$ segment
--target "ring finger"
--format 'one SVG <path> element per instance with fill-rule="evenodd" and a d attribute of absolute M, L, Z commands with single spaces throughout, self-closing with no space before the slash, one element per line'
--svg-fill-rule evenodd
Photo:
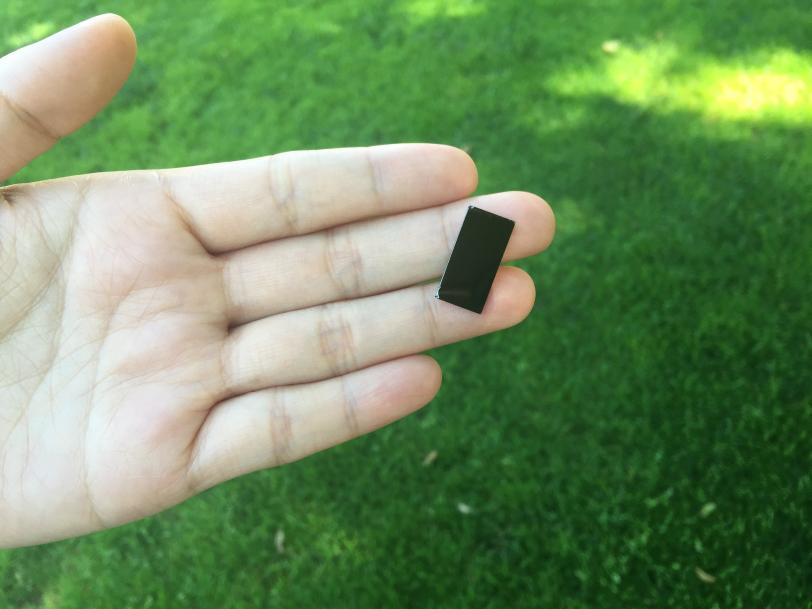
<path fill-rule="evenodd" d="M 227 393 L 234 395 L 274 386 L 308 382 L 334 377 L 381 362 L 512 326 L 525 318 L 533 306 L 535 291 L 531 278 L 519 268 L 502 266 L 497 274 L 489 297 L 481 316 L 434 298 L 436 285 L 421 285 L 374 296 L 329 304 L 275 315 L 234 328 L 224 343 L 222 357 Z"/>

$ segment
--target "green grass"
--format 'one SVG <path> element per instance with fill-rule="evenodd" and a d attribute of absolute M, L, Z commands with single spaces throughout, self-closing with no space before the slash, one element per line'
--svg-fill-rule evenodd
<path fill-rule="evenodd" d="M 467 147 L 479 165 L 482 192 L 520 188 L 541 193 L 557 211 L 559 232 L 550 252 L 522 264 L 537 280 L 539 296 L 534 314 L 517 329 L 436 351 L 446 376 L 439 398 L 418 414 L 381 432 L 292 465 L 236 480 L 157 517 L 88 538 L 0 553 L 0 607 L 421 607 L 812 607 L 812 16 L 807 0 L 720 2 L 625 0 L 396 0 L 270 3 L 257 0 L 173 3 L 5 0 L 0 39 L 5 49 L 111 7 L 129 19 L 139 34 L 140 56 L 133 77 L 107 112 L 15 178 L 21 181 L 98 170 L 195 164 L 300 148 L 426 140 Z M 286 552 L 276 552 L 274 535 L 284 529 Z M 715 583 L 701 582 L 696 567 L 716 577 Z M 430 467 L 420 463 L 432 449 L 439 455 Z M 621 42 L 618 49 L 601 50 L 607 39 Z"/>

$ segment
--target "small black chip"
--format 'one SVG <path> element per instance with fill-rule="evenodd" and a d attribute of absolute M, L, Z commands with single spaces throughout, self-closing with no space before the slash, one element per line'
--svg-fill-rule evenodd
<path fill-rule="evenodd" d="M 511 220 L 475 207 L 469 207 L 441 281 L 436 297 L 442 300 L 480 314 L 483 309 L 506 248 L 515 223 Z"/>

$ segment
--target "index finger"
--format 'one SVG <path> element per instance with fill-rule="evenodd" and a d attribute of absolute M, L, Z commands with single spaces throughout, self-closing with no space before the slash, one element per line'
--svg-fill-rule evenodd
<path fill-rule="evenodd" d="M 431 144 L 397 144 L 363 148 L 350 148 L 289 152 L 246 160 L 159 171 L 159 175 L 166 196 L 178 205 L 194 233 L 210 252 L 224 252 L 279 238 L 306 233 L 357 220 L 443 204 L 466 196 L 476 188 L 477 178 L 475 165 L 466 153 L 450 146 Z"/>

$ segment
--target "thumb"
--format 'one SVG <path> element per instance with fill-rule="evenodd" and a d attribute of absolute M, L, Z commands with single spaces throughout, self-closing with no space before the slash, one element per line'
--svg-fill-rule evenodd
<path fill-rule="evenodd" d="M 0 58 L 0 181 L 5 180 L 37 156 L 49 149 L 60 138 L 74 131 L 94 116 L 106 105 L 125 82 L 134 64 L 136 49 L 135 36 L 128 23 L 118 15 L 106 14 L 89 19 Z"/>

